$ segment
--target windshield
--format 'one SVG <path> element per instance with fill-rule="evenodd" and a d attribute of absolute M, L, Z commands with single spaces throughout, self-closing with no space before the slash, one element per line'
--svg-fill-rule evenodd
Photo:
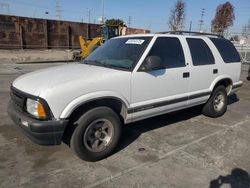
<path fill-rule="evenodd" d="M 93 52 L 84 60 L 81 63 L 99 66 L 102 66 L 110 68 L 114 68 L 124 70 L 131 70 L 136 63 L 137 63 L 141 56 L 144 51 L 148 45 L 152 37 L 137 37 L 129 38 L 125 37 L 127 38 L 120 38 L 112 39 L 107 41 Z"/>

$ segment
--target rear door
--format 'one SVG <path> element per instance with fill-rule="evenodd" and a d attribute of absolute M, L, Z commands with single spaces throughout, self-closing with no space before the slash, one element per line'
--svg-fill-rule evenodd
<path fill-rule="evenodd" d="M 220 55 L 222 64 L 221 74 L 223 74 L 231 77 L 231 78 L 234 83 L 239 81 L 240 80 L 241 66 L 241 59 L 236 49 L 232 43 L 230 41 L 223 38 L 210 38 L 210 39 L 213 43 L 218 51 Z"/>
<path fill-rule="evenodd" d="M 211 93 L 210 89 L 209 89 L 211 85 L 219 73 L 219 68 L 220 70 L 219 64 L 216 59 L 214 55 L 209 47 L 209 42 L 211 43 L 208 38 L 203 38 L 187 37 L 186 39 L 187 45 L 189 49 L 191 58 L 190 61 L 190 73 L 189 96 L 189 104 L 192 105 L 196 105 L 205 102 L 209 97 Z"/>

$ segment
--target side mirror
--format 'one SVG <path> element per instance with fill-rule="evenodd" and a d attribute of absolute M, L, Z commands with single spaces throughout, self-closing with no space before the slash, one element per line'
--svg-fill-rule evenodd
<path fill-rule="evenodd" d="M 162 63 L 162 61 L 160 57 L 156 56 L 148 56 L 144 61 L 141 66 L 139 70 L 140 71 L 151 71 L 160 69 L 164 69 L 165 67 Z"/>

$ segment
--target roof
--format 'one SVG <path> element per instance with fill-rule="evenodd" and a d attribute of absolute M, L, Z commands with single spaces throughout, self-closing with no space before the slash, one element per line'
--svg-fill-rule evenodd
<path fill-rule="evenodd" d="M 219 34 L 209 33 L 192 32 L 186 31 L 166 31 L 168 32 L 163 32 L 147 34 L 136 34 L 121 36 L 120 36 L 116 38 L 137 37 L 146 37 L 163 36 L 193 36 L 203 38 L 203 37 L 207 38 L 208 37 L 224 38 L 223 36 Z"/>

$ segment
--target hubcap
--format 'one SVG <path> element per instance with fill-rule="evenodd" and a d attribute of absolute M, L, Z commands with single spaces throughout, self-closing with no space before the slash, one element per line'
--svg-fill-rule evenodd
<path fill-rule="evenodd" d="M 100 152 L 106 149 L 110 144 L 112 140 L 114 132 L 114 129 L 112 124 L 109 120 L 105 119 L 98 119 L 89 124 L 84 134 L 83 138 L 83 142 L 86 148 L 91 151 L 94 152 Z"/>
<path fill-rule="evenodd" d="M 224 96 L 222 92 L 218 92 L 215 96 L 214 101 L 214 109 L 217 111 L 221 111 L 223 109 L 225 101 Z"/>

